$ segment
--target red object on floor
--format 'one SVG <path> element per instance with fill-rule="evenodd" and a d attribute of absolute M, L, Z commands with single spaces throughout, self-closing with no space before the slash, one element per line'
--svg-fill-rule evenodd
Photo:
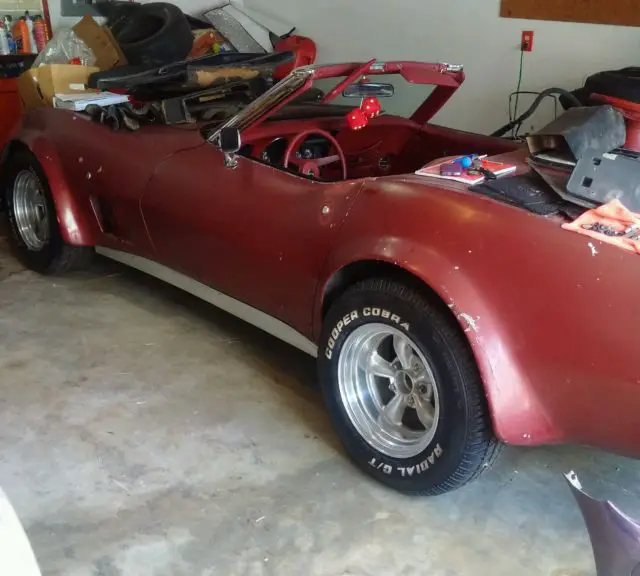
<path fill-rule="evenodd" d="M 17 79 L 0 79 L 0 150 L 6 145 L 14 129 L 17 125 L 22 115 L 22 108 L 17 86 Z"/>
<path fill-rule="evenodd" d="M 277 43 L 274 47 L 275 52 L 283 52 L 290 51 L 295 54 L 295 58 L 293 62 L 285 64 L 277 68 L 273 75 L 276 80 L 280 80 L 288 75 L 293 69 L 303 66 L 309 65 L 314 63 L 317 55 L 317 48 L 315 42 L 307 37 L 291 35 Z"/>
<path fill-rule="evenodd" d="M 611 105 L 622 113 L 625 119 L 626 123 L 627 136 L 624 147 L 633 151 L 640 152 L 640 104 L 625 100 L 609 96 L 598 94 L 592 94 L 593 98 Z"/>

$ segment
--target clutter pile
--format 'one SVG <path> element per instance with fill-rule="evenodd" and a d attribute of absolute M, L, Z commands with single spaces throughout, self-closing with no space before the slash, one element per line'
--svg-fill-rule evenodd
<path fill-rule="evenodd" d="M 563 224 L 563 228 L 620 248 L 640 254 L 640 152 L 629 147 L 628 132 L 624 114 L 618 109 L 610 105 L 571 107 L 565 113 L 538 132 L 527 137 L 530 154 L 528 161 L 530 166 L 567 205 L 580 208 L 581 212 L 572 222 Z"/>
<path fill-rule="evenodd" d="M 266 31 L 269 47 L 255 40 L 235 18 L 231 6 L 224 5 L 206 13 L 203 20 L 186 15 L 176 5 L 160 2 L 144 4 L 112 1 L 97 4 L 107 23 L 102 25 L 88 15 L 71 29 L 58 32 L 41 50 L 32 67 L 20 76 L 18 83 L 20 98 L 25 112 L 35 108 L 50 106 L 85 112 L 92 118 L 115 129 L 135 130 L 144 122 L 179 124 L 211 120 L 221 107 L 242 106 L 258 97 L 297 66 L 312 63 L 315 59 L 315 45 L 310 39 L 293 35 L 292 31 L 282 36 Z M 251 52 L 243 51 L 249 45 Z"/>
<path fill-rule="evenodd" d="M 605 100 L 595 95 L 600 105 L 574 106 L 539 131 L 527 136 L 528 155 L 527 162 L 531 170 L 508 176 L 516 171 L 517 165 L 497 162 L 475 154 L 433 162 L 416 172 L 422 176 L 452 180 L 467 184 L 475 192 L 546 217 L 561 215 L 564 220 L 562 228 L 640 255 L 640 148 L 637 136 L 629 136 L 637 129 L 629 124 L 628 103 L 625 109 L 617 102 L 602 104 Z"/>

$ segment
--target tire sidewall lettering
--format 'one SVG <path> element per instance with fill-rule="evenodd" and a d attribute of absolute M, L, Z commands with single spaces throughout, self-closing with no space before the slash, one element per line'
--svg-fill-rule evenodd
<path fill-rule="evenodd" d="M 332 359 L 334 350 L 338 341 L 346 328 L 353 322 L 360 319 L 381 319 L 386 320 L 397 327 L 408 332 L 410 329 L 410 324 L 399 315 L 394 313 L 387 308 L 366 306 L 359 308 L 353 310 L 342 317 L 331 330 L 326 346 L 324 350 L 324 355 L 328 360 Z"/>
<path fill-rule="evenodd" d="M 411 477 L 420 475 L 428 471 L 431 467 L 435 465 L 444 452 L 439 442 L 437 443 L 426 457 L 421 456 L 422 460 L 415 464 L 401 466 L 390 460 L 388 461 L 382 456 L 372 457 L 368 462 L 371 467 L 387 475 L 398 474 L 402 477 Z"/>

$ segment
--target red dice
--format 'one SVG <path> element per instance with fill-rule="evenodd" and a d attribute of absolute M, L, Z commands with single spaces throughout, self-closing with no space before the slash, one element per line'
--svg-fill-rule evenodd
<path fill-rule="evenodd" d="M 375 97 L 368 97 L 363 100 L 361 107 L 361 111 L 369 118 L 372 118 L 378 116 L 382 113 L 382 107 L 380 101 Z"/>
<path fill-rule="evenodd" d="M 368 123 L 368 118 L 365 114 L 361 109 L 355 109 L 348 113 L 346 117 L 347 123 L 350 129 L 355 130 L 360 130 L 365 127 Z"/>

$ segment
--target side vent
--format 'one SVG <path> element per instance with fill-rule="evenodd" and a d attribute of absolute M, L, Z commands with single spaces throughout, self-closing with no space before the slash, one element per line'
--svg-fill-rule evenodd
<path fill-rule="evenodd" d="M 114 224 L 114 220 L 110 211 L 103 201 L 98 197 L 94 195 L 90 195 L 90 203 L 97 222 L 102 233 L 109 234 L 113 234 L 115 229 Z"/>

